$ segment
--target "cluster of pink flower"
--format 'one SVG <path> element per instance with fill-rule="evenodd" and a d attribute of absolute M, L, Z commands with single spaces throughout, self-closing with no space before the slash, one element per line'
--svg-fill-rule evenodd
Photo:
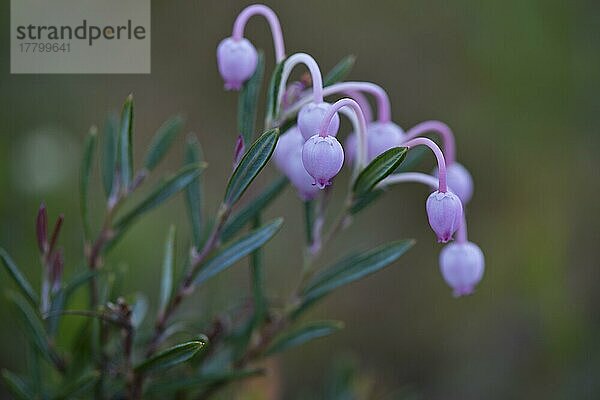
<path fill-rule="evenodd" d="M 343 167 L 344 161 L 353 168 L 355 177 L 368 163 L 384 152 L 395 147 L 427 146 L 437 158 L 437 167 L 432 175 L 420 173 L 400 173 L 392 174 L 379 183 L 379 188 L 402 182 L 415 181 L 437 188 L 426 200 L 426 210 L 430 224 L 440 243 L 448 243 L 457 232 L 457 240 L 445 246 L 440 255 L 440 266 L 443 277 L 453 289 L 456 296 L 470 294 L 482 277 L 484 269 L 484 257 L 479 247 L 467 239 L 463 206 L 469 202 L 473 193 L 472 177 L 464 166 L 455 161 L 454 137 L 447 125 L 437 121 L 424 122 L 406 132 L 391 120 L 391 108 L 389 99 L 384 89 L 375 84 L 367 82 L 343 82 L 324 87 L 319 66 L 309 54 L 297 53 L 286 58 L 281 28 L 275 12 L 263 5 L 252 5 L 243 10 L 235 21 L 232 36 L 222 41 L 217 48 L 218 68 L 225 82 L 225 88 L 237 90 L 255 73 L 258 59 L 257 51 L 250 41 L 243 37 L 244 27 L 252 15 L 264 15 L 270 25 L 275 46 L 276 63 L 283 63 L 282 76 L 277 98 L 278 116 L 274 123 L 296 117 L 296 124 L 281 135 L 274 154 L 276 166 L 289 178 L 303 200 L 314 199 L 321 190 L 332 184 L 333 179 Z M 311 73 L 312 91 L 296 83 L 288 86 L 287 81 L 292 70 L 297 64 L 304 64 Z M 349 116 L 355 131 L 348 136 L 343 147 L 336 137 L 340 124 L 339 112 Z M 377 119 L 373 121 L 369 102 L 364 98 L 365 93 L 374 95 L 377 106 Z M 435 142 L 421 135 L 434 131 L 442 136 L 444 150 L 440 149 Z M 348 96 L 331 104 L 324 101 L 325 97 L 338 94 Z"/>

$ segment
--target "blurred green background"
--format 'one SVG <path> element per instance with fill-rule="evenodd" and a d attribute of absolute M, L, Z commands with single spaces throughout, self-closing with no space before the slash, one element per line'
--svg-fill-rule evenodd
<path fill-rule="evenodd" d="M 313 55 L 325 71 L 348 53 L 358 58 L 350 79 L 377 82 L 390 92 L 394 120 L 406 129 L 426 119 L 446 121 L 457 134 L 458 160 L 470 169 L 477 187 L 468 210 L 470 239 L 481 245 L 486 257 L 485 278 L 472 297 L 454 299 L 439 274 L 437 259 L 440 250 L 427 224 L 424 206 L 427 190 L 415 185 L 395 187 L 385 198 L 359 216 L 352 229 L 341 235 L 327 252 L 328 260 L 353 247 L 366 248 L 393 239 L 413 237 L 419 242 L 409 253 L 385 271 L 337 292 L 313 311 L 316 316 L 344 320 L 347 327 L 340 333 L 288 353 L 273 362 L 268 384 L 279 398 L 297 398 L 320 392 L 333 363 L 342 356 L 354 359 L 364 379 L 381 397 L 398 389 L 424 399 L 591 399 L 600 397 L 600 303 L 598 247 L 600 232 L 599 102 L 600 76 L 600 4 L 592 1 L 524 0 L 490 1 L 457 0 L 341 1 L 306 0 L 269 3 L 281 18 L 288 53 L 304 51 Z M 7 249 L 37 285 L 41 273 L 35 244 L 34 219 L 39 202 L 46 201 L 51 218 L 64 211 L 66 222 L 60 245 L 65 248 L 68 272 L 81 265 L 82 232 L 78 208 L 78 168 L 84 136 L 90 124 L 102 124 L 107 112 L 118 110 L 127 94 L 134 91 L 136 106 L 135 156 L 139 162 L 156 128 L 169 116 L 181 112 L 187 117 L 186 129 L 199 137 L 210 165 L 204 176 L 210 216 L 221 198 L 235 140 L 237 95 L 223 91 L 215 60 L 216 44 L 230 33 L 233 20 L 246 1 L 152 1 L 152 73 L 148 75 L 9 75 L 9 3 L 0 5 L 0 188 L 0 245 Z M 157 292 L 163 241 L 170 222 L 180 227 L 179 256 L 184 259 L 190 231 L 180 196 L 133 228 L 106 262 L 128 264 L 126 292 Z M 289 188 L 267 214 L 286 217 L 284 229 L 266 248 L 268 291 L 275 298 L 286 295 L 297 281 L 300 265 L 302 233 L 301 203 Z M 190 302 L 186 315 L 209 320 L 216 312 L 248 295 L 248 269 L 242 264 L 214 280 Z M 24 368 L 25 343 L 4 295 L 0 300 L 0 367 Z M 257 17 L 245 30 L 253 43 L 265 50 L 270 73 L 274 55 L 267 25 Z M 174 172 L 181 164 L 184 134 L 160 170 Z M 103 198 L 99 180 L 94 181 L 95 213 L 99 217 Z M 0 288 L 13 287 L 5 271 L 0 272 Z M 430 172 L 434 162 L 429 156 L 419 168 Z M 277 173 L 270 166 L 259 182 L 265 182 Z"/>

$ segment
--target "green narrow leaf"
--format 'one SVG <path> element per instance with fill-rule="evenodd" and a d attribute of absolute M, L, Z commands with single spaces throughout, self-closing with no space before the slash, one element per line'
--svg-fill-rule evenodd
<path fill-rule="evenodd" d="M 274 119 L 278 112 L 278 107 L 277 102 L 278 96 L 278 92 L 282 76 L 283 68 L 286 58 L 276 65 L 272 75 L 270 81 L 267 91 L 266 106 L 266 113 L 267 127 L 269 127 L 271 121 Z"/>
<path fill-rule="evenodd" d="M 159 312 L 163 313 L 170 299 L 172 290 L 173 280 L 173 272 L 175 260 L 175 226 L 171 225 L 166 239 L 162 269 L 162 276 L 160 289 Z"/>
<path fill-rule="evenodd" d="M 238 131 L 242 136 L 245 144 L 251 143 L 254 139 L 257 114 L 257 108 L 259 99 L 260 89 L 262 84 L 264 73 L 264 55 L 261 50 L 258 55 L 258 61 L 256 69 L 252 76 L 244 85 L 239 95 L 238 102 Z"/>
<path fill-rule="evenodd" d="M 407 147 L 394 147 L 377 156 L 371 163 L 360 172 L 353 186 L 353 192 L 355 197 L 359 197 L 367 193 L 373 189 L 376 184 L 395 171 L 402 162 L 406 156 L 407 151 Z"/>
<path fill-rule="evenodd" d="M 415 240 L 402 240 L 389 243 L 375 248 L 371 250 L 347 257 L 338 262 L 331 267 L 324 270 L 310 281 L 302 293 L 303 302 L 305 306 L 326 295 L 335 289 L 342 286 L 358 280 L 371 274 L 389 265 L 395 261 L 413 246 Z"/>
<path fill-rule="evenodd" d="M 315 214 L 315 203 L 313 200 L 304 201 L 304 224 L 306 239 L 306 244 L 311 245 L 313 244 L 313 233 Z"/>
<path fill-rule="evenodd" d="M 291 348 L 296 347 L 318 338 L 330 335 L 343 328 L 344 324 L 340 321 L 315 321 L 306 324 L 303 326 L 291 332 L 281 336 L 269 347 L 265 353 L 267 355 L 271 355 L 285 351 Z"/>
<path fill-rule="evenodd" d="M 138 329 L 141 325 L 146 315 L 148 308 L 148 300 L 146 296 L 140 293 L 135 295 L 135 300 L 131 308 L 131 324 L 134 329 Z"/>
<path fill-rule="evenodd" d="M 241 196 L 267 163 L 271 156 L 277 143 L 279 131 L 278 129 L 271 129 L 262 134 L 252 145 L 247 151 L 233 173 L 229 181 L 225 194 L 224 203 L 230 207 L 238 201 Z"/>
<path fill-rule="evenodd" d="M 88 238 L 90 234 L 90 229 L 88 217 L 88 205 L 89 181 L 91 176 L 93 159 L 97 141 L 97 128 L 93 125 L 89 131 L 84 147 L 84 156 L 82 162 L 80 176 L 80 201 L 81 217 L 83 222 L 85 238 Z"/>
<path fill-rule="evenodd" d="M 376 189 L 368 192 L 363 195 L 356 198 L 353 201 L 349 211 L 351 215 L 355 215 L 370 205 L 384 193 L 384 191 L 380 189 Z"/>
<path fill-rule="evenodd" d="M 194 283 L 197 285 L 205 281 L 219 273 L 263 245 L 277 233 L 281 226 L 283 221 L 280 217 L 261 227 L 250 232 L 233 242 L 222 247 L 218 253 L 205 262 L 197 276 L 195 278 Z"/>
<path fill-rule="evenodd" d="M 105 123 L 103 139 L 102 160 L 102 181 L 106 197 L 109 197 L 113 192 L 114 176 L 115 178 L 117 160 L 118 128 L 118 118 L 115 113 L 110 114 Z"/>
<path fill-rule="evenodd" d="M 187 187 L 191 183 L 200 175 L 203 169 L 203 165 L 188 165 L 183 168 L 173 176 L 162 183 L 154 190 L 132 210 L 117 220 L 115 226 L 119 229 L 125 228 L 141 215 L 159 206 L 173 195 Z"/>
<path fill-rule="evenodd" d="M 203 197 L 201 176 L 197 176 L 186 188 L 186 203 L 189 213 L 194 245 L 198 248 L 200 247 L 202 239 L 203 228 Z M 185 151 L 184 162 L 187 164 L 195 163 L 196 164 L 203 162 L 203 156 L 201 146 L 194 135 L 190 135 L 187 142 Z"/>
<path fill-rule="evenodd" d="M 132 182 L 133 174 L 133 125 L 134 111 L 133 96 L 131 93 L 125 101 L 121 114 L 120 133 L 119 145 L 120 155 L 120 176 L 123 189 L 128 190 Z"/>
<path fill-rule="evenodd" d="M 2 369 L 2 377 L 6 388 L 13 397 L 17 400 L 29 400 L 35 398 L 35 392 L 30 388 L 28 386 L 25 381 L 15 374 L 6 369 Z"/>
<path fill-rule="evenodd" d="M 79 377 L 73 381 L 67 382 L 67 384 L 62 387 L 59 393 L 55 398 L 57 400 L 66 400 L 75 398 L 79 398 L 87 394 L 93 387 L 96 382 L 100 376 L 99 371 L 91 370 L 86 372 Z"/>
<path fill-rule="evenodd" d="M 39 298 L 36 292 L 32 288 L 32 287 L 28 281 L 23 275 L 19 267 L 15 263 L 6 251 L 2 248 L 0 248 L 0 257 L 7 271 L 12 278 L 15 282 L 21 292 L 34 307 L 37 307 L 39 303 Z"/>
<path fill-rule="evenodd" d="M 356 59 L 355 55 L 349 55 L 345 57 L 328 72 L 323 81 L 323 87 L 329 86 L 336 83 L 344 80 L 353 67 Z"/>
<path fill-rule="evenodd" d="M 40 316 L 22 296 L 15 292 L 9 292 L 8 298 L 14 303 L 25 326 L 26 327 L 25 332 L 39 352 L 50 362 L 55 362 L 56 358 L 49 346 L 47 338 Z"/>
<path fill-rule="evenodd" d="M 139 373 L 147 373 L 161 371 L 171 368 L 188 360 L 193 357 L 196 353 L 208 343 L 208 339 L 202 338 L 202 340 L 196 340 L 177 345 L 167 349 L 151 357 L 135 367 L 135 371 Z"/>
<path fill-rule="evenodd" d="M 267 188 L 242 208 L 235 214 L 229 218 L 221 234 L 222 241 L 228 241 L 273 201 L 283 190 L 287 186 L 288 182 L 287 177 L 281 176 L 273 181 Z"/>
<path fill-rule="evenodd" d="M 159 163 L 168 151 L 177 135 L 181 132 L 184 124 L 184 117 L 177 115 L 179 116 L 174 116 L 165 121 L 157 131 L 149 147 L 145 160 L 145 168 L 149 171 L 153 170 Z"/>
<path fill-rule="evenodd" d="M 53 296 L 50 309 L 48 313 L 48 330 L 50 335 L 53 336 L 56 334 L 61 314 L 71 297 L 77 289 L 99 274 L 99 270 L 85 270 L 73 278 L 68 284 L 63 287 Z"/>
<path fill-rule="evenodd" d="M 150 386 L 148 390 L 149 393 L 166 393 L 184 390 L 192 390 L 214 385 L 223 384 L 230 382 L 237 381 L 257 376 L 263 375 L 265 371 L 262 369 L 247 369 L 245 370 L 235 370 L 217 373 L 207 373 L 203 372 L 200 376 L 185 378 L 171 379 L 155 383 Z"/>
<path fill-rule="evenodd" d="M 395 173 L 404 172 L 410 171 L 415 169 L 427 154 L 430 150 L 424 146 L 420 146 L 412 149 L 407 154 L 406 158 L 395 172 Z"/>

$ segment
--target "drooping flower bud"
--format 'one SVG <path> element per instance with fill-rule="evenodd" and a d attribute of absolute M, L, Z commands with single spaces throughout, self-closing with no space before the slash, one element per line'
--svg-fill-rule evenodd
<path fill-rule="evenodd" d="M 323 122 L 323 119 L 331 105 L 326 102 L 317 103 L 313 102 L 303 106 L 298 115 L 298 127 L 304 138 L 308 140 L 313 136 L 319 134 L 320 127 Z M 325 133 L 330 136 L 336 136 L 340 123 L 340 119 L 338 113 L 335 113 Z"/>
<path fill-rule="evenodd" d="M 448 186 L 452 188 L 453 192 L 460 198 L 461 202 L 465 205 L 470 201 L 473 193 L 473 180 L 468 170 L 464 166 L 456 162 L 454 162 L 447 166 L 447 180 Z M 436 168 L 433 172 L 434 176 L 438 177 L 438 169 Z"/>
<path fill-rule="evenodd" d="M 225 90 L 239 90 L 244 82 L 252 76 L 256 68 L 258 60 L 257 52 L 254 46 L 245 38 L 237 40 L 230 37 L 221 41 L 217 49 L 217 61 L 219 71 L 225 83 Z"/>
<path fill-rule="evenodd" d="M 233 162 L 233 169 L 235 169 L 238 165 L 242 158 L 245 152 L 245 145 L 244 140 L 242 135 L 238 135 L 234 149 Z"/>
<path fill-rule="evenodd" d="M 484 270 L 484 255 L 480 248 L 475 244 L 471 242 L 465 242 L 463 243 L 453 243 L 446 245 L 440 254 L 439 260 L 441 273 L 444 279 L 453 290 L 454 296 L 458 297 L 471 294 L 475 286 L 479 283 L 483 276 Z"/>
<path fill-rule="evenodd" d="M 460 226 L 462 219 L 462 205 L 460 199 L 453 193 L 449 191 L 444 192 L 434 191 L 428 198 L 426 204 L 426 209 L 430 225 L 438 238 L 438 242 L 445 243 L 451 240 L 454 233 Z"/>
<path fill-rule="evenodd" d="M 331 184 L 331 179 L 337 175 L 343 166 L 344 158 L 344 152 L 342 147 L 338 140 L 333 136 L 328 135 L 323 137 L 317 134 L 313 136 L 305 142 L 302 151 L 302 161 L 306 170 L 314 179 L 313 183 L 321 189 Z"/>
<path fill-rule="evenodd" d="M 283 134 L 279 138 L 273 155 L 273 159 L 277 167 L 289 180 L 296 189 L 300 198 L 305 201 L 313 199 L 318 194 L 319 190 L 317 186 L 313 185 L 314 180 L 307 172 L 302 162 L 302 148 L 305 141 L 300 132 L 297 126 L 293 126 Z"/>
<path fill-rule="evenodd" d="M 367 128 L 367 162 L 370 162 L 384 152 L 394 147 L 400 146 L 404 140 L 405 134 L 403 130 L 396 124 L 392 122 L 371 122 Z M 348 160 L 353 162 L 356 154 L 356 133 L 351 133 L 346 140 L 344 148 L 346 152 Z"/>

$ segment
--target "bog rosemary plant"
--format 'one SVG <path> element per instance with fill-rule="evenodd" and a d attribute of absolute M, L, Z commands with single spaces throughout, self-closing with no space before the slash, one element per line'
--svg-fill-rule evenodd
<path fill-rule="evenodd" d="M 93 126 L 86 139 L 80 175 L 81 218 L 84 228 L 83 264 L 72 277 L 63 275 L 65 260 L 58 241 L 62 228 L 63 214 L 51 225 L 45 205 L 40 206 L 35 224 L 43 277 L 40 291 L 35 290 L 7 251 L 0 248 L 0 258 L 17 289 L 8 295 L 21 318 L 29 345 L 28 374 L 1 371 L 5 384 L 14 397 L 19 399 L 114 398 L 207 398 L 232 382 L 263 374 L 262 360 L 343 328 L 340 321 L 304 321 L 304 313 L 331 292 L 394 263 L 415 244 L 413 240 L 400 240 L 349 253 L 330 266 L 320 264 L 320 257 L 341 230 L 349 229 L 357 215 L 389 188 L 403 182 L 420 182 L 434 190 L 426 200 L 426 214 L 439 243 L 447 243 L 440 253 L 440 272 L 457 297 L 470 294 L 482 277 L 485 258 L 477 245 L 468 241 L 464 208 L 473 196 L 473 182 L 466 168 L 455 161 L 454 135 L 448 126 L 435 120 L 422 123 L 406 131 L 392 121 L 390 101 L 385 90 L 372 82 L 342 82 L 355 60 L 347 56 L 323 78 L 317 62 L 308 54 L 298 53 L 287 57 L 279 21 L 272 10 L 259 4 L 244 8 L 235 21 L 232 36 L 222 41 L 217 48 L 217 66 L 228 90 L 239 90 L 238 117 L 239 137 L 232 136 L 234 169 L 223 190 L 223 200 L 216 211 L 213 224 L 207 228 L 201 188 L 206 166 L 198 141 L 192 136 L 186 144 L 184 166 L 135 203 L 131 197 L 144 185 L 183 128 L 184 120 L 173 116 L 159 128 L 140 166 L 133 161 L 134 101 L 131 95 L 126 99 L 119 118 L 110 118 L 101 134 Z M 145 300 L 116 292 L 118 276 L 104 258 L 134 224 L 181 191 L 186 196 L 193 243 L 181 275 L 175 275 L 175 226 L 165 232 L 166 238 L 156 304 L 148 307 Z M 294 291 L 276 305 L 267 298 L 264 284 L 263 247 L 281 228 L 284 219 L 264 220 L 261 213 L 289 186 L 293 187 L 305 212 L 306 238 L 303 254 L 304 260 Z M 194 322 L 181 317 L 179 312 L 191 293 L 202 290 L 206 282 L 246 258 L 250 269 L 252 306 L 234 320 L 225 313 L 213 317 L 213 323 L 181 340 L 181 332 L 189 332 Z M 276 61 L 270 80 L 264 84 L 265 59 L 244 36 L 245 23 L 254 15 L 263 15 L 269 22 L 274 40 Z M 102 183 L 105 193 L 103 221 L 90 221 L 88 196 L 95 158 L 100 157 Z M 405 155 L 418 145 L 430 149 L 438 163 L 434 173 L 406 172 Z M 281 175 L 251 198 L 243 195 L 272 158 Z M 83 318 L 79 332 L 68 346 L 56 346 L 64 318 Z M 255 127 L 262 86 L 266 88 L 266 112 L 263 128 Z M 349 118 L 354 128 L 342 145 L 338 138 L 341 114 Z M 89 308 L 72 308 L 73 294 L 86 290 L 89 294 Z M 288 78 L 298 63 L 307 66 L 310 76 L 288 84 Z M 345 165 L 352 170 L 350 186 L 335 184 L 335 177 Z M 330 191 L 346 191 L 343 204 L 332 204 Z M 442 137 L 443 148 L 424 136 L 434 132 Z M 365 96 L 374 95 L 377 107 L 375 114 Z M 155 308 L 155 315 L 145 312 Z M 325 102 L 335 96 L 342 98 Z"/>

